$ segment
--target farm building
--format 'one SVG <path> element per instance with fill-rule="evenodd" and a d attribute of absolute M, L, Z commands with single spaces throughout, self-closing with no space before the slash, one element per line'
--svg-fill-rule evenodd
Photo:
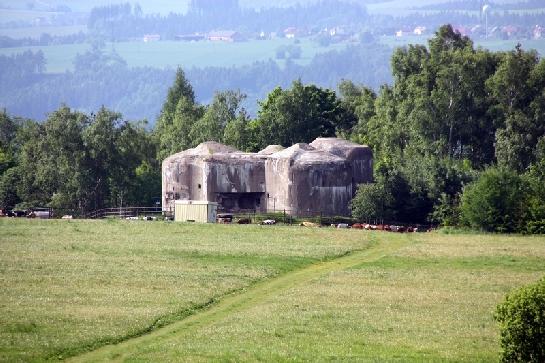
<path fill-rule="evenodd" d="M 246 153 L 216 142 L 205 142 L 194 148 L 173 155 L 164 160 L 162 166 L 162 199 L 163 211 L 173 211 L 176 200 L 207 201 L 217 203 L 219 211 L 234 212 L 253 210 L 259 212 L 282 211 L 295 215 L 310 213 L 320 213 L 324 215 L 349 215 L 349 201 L 353 198 L 358 184 L 372 182 L 372 153 L 369 147 L 360 145 L 336 138 L 318 138 L 310 144 L 299 143 L 286 149 L 277 145 L 272 145 L 257 153 Z"/>
<path fill-rule="evenodd" d="M 243 36 L 239 33 L 234 31 L 217 31 L 215 32 L 211 32 L 208 36 L 208 40 L 213 41 L 235 42 L 239 42 L 244 40 Z"/>

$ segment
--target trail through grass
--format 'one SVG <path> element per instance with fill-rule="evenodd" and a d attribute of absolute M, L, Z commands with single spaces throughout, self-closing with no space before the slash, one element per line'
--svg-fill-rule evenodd
<path fill-rule="evenodd" d="M 197 330 L 216 323 L 236 313 L 241 312 L 261 304 L 265 301 L 275 297 L 285 290 L 306 284 L 319 277 L 363 263 L 375 261 L 393 252 L 406 243 L 399 240 L 391 243 L 377 245 L 367 250 L 354 252 L 346 256 L 320 263 L 288 273 L 277 278 L 260 283 L 243 292 L 226 297 L 216 304 L 181 321 L 147 335 L 113 346 L 109 346 L 73 359 L 72 361 L 83 361 L 87 362 L 111 360 L 120 361 L 137 358 L 146 352 L 150 350 L 155 352 L 155 347 L 176 344 L 177 341 L 190 338 Z M 153 357 L 161 360 L 168 357 L 168 353 L 163 357 Z"/>

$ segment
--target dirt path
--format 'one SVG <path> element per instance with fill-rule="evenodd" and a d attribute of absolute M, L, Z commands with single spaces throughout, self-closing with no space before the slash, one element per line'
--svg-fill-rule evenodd
<path fill-rule="evenodd" d="M 238 294 L 225 297 L 221 300 L 207 309 L 199 312 L 182 320 L 143 336 L 128 340 L 119 344 L 106 346 L 91 352 L 69 359 L 74 362 L 123 361 L 129 358 L 137 358 L 139 349 L 149 344 L 154 344 L 161 341 L 185 339 L 198 329 L 204 326 L 210 325 L 232 314 L 249 308 L 277 295 L 281 292 L 295 286 L 304 284 L 325 274 L 346 269 L 361 264 L 375 261 L 389 254 L 406 245 L 406 242 L 399 241 L 382 242 L 363 251 L 359 251 L 337 259 L 312 265 L 302 269 L 291 272 L 276 278 L 259 283 Z"/>

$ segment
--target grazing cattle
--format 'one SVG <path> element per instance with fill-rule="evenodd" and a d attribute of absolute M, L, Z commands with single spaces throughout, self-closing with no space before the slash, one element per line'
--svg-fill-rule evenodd
<path fill-rule="evenodd" d="M 73 219 L 73 216 L 71 215 L 63 215 L 61 219 L 65 220 L 69 220 Z"/>
<path fill-rule="evenodd" d="M 345 223 L 340 223 L 337 225 L 338 226 L 336 227 L 340 229 L 341 228 L 345 229 L 343 228 L 349 228 L 349 225 Z"/>
<path fill-rule="evenodd" d="M 242 218 L 237 221 L 237 224 L 251 224 L 251 220 L 248 218 Z"/>
<path fill-rule="evenodd" d="M 352 225 L 352 228 L 355 229 L 364 229 L 364 226 L 362 224 L 356 223 Z"/>
<path fill-rule="evenodd" d="M 231 214 L 223 213 L 217 215 L 217 223 L 223 224 L 227 224 L 232 223 L 233 217 L 233 215 Z"/>
<path fill-rule="evenodd" d="M 261 222 L 263 223 L 260 224 L 265 225 L 272 225 L 276 224 L 276 221 L 272 219 L 267 219 Z"/>
<path fill-rule="evenodd" d="M 301 226 L 310 227 L 319 227 L 319 225 L 315 223 L 306 221 L 301 223 Z"/>

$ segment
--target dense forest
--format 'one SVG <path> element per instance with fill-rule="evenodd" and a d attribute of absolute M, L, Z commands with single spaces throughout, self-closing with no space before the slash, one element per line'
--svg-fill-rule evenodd
<path fill-rule="evenodd" d="M 183 71 L 179 69 L 153 128 L 124 120 L 120 114 L 99 107 L 95 113 L 83 113 L 64 106 L 54 112 L 42 123 L 11 116 L 5 112 L 0 115 L 0 206 L 46 205 L 76 213 L 119 204 L 150 204 L 152 197 L 160 194 L 160 162 L 168 155 L 207 140 L 215 140 L 249 151 L 256 151 L 270 144 L 290 145 L 295 142 L 308 142 L 318 136 L 339 136 L 372 146 L 375 160 L 375 183 L 361 185 L 352 205 L 354 217 L 360 220 L 377 220 L 418 223 L 432 222 L 445 225 L 464 225 L 491 231 L 545 233 L 545 62 L 533 51 L 524 51 L 520 47 L 508 52 L 492 52 L 475 47 L 470 39 L 454 31 L 451 26 L 442 26 L 427 46 L 413 45 L 395 50 L 391 58 L 393 86 L 383 85 L 378 90 L 346 80 L 338 84 L 339 92 L 300 81 L 277 87 L 260 102 L 256 117 L 250 117 L 244 106 L 245 95 L 238 91 L 219 91 L 208 104 L 198 103 L 194 89 Z"/>

